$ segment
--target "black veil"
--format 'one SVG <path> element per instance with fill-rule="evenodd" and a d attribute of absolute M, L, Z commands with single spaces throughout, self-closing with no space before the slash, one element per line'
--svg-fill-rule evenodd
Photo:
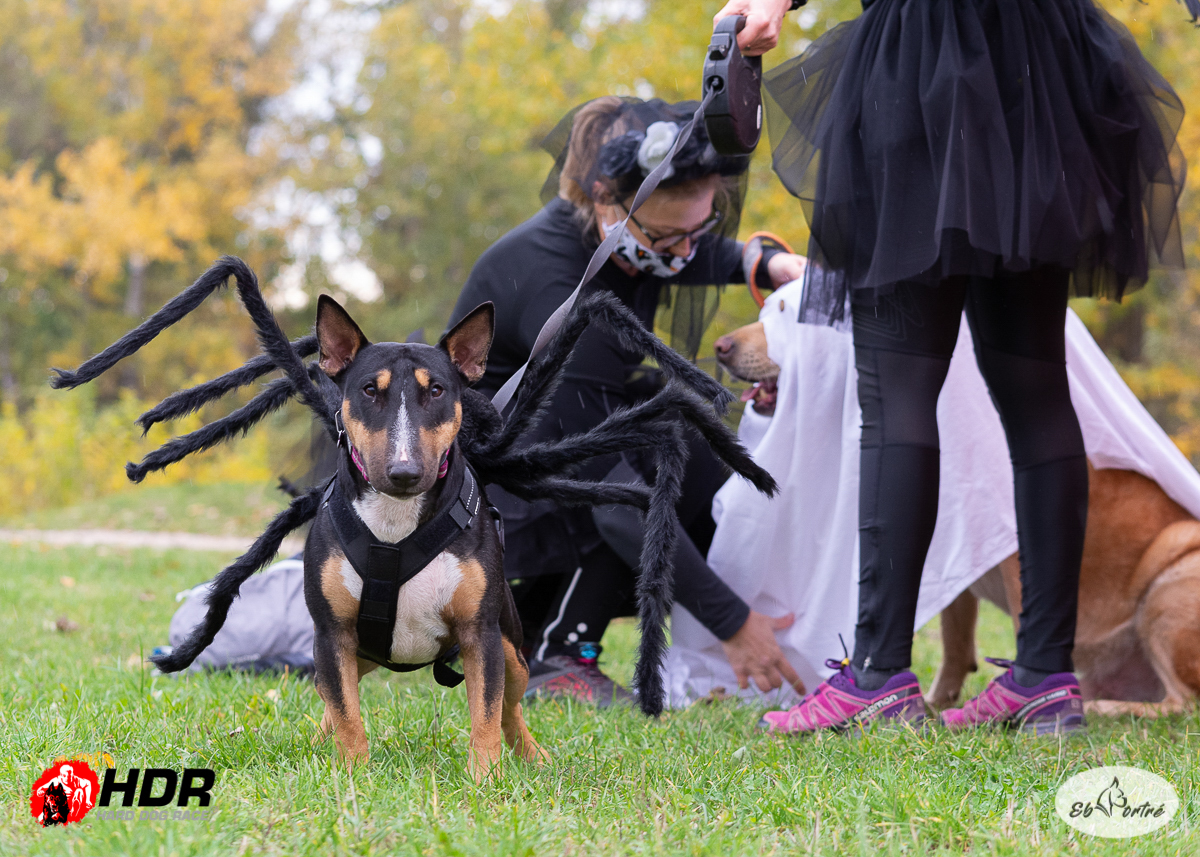
<path fill-rule="evenodd" d="M 690 100 L 672 104 L 659 99 L 610 96 L 583 103 L 569 111 L 546 137 L 541 146 L 555 159 L 541 190 L 542 204 L 561 196 L 581 207 L 590 202 L 632 197 L 645 174 L 630 161 L 628 170 L 611 169 L 621 162 L 621 144 L 640 141 L 649 126 L 657 122 L 672 122 L 681 127 L 691 118 L 700 102 Z M 735 239 L 748 183 L 749 158 L 719 156 L 710 144 L 704 125 L 698 122 L 689 141 L 680 149 L 673 163 L 675 171 L 659 185 L 666 188 L 709 175 L 719 175 L 722 179 L 714 199 L 714 207 L 723 217 L 710 234 Z M 657 325 L 667 331 L 670 346 L 695 361 L 705 331 L 716 315 L 726 273 L 714 271 L 711 286 L 668 285 L 659 291 Z M 578 114 L 586 108 L 595 113 L 597 107 L 602 108 L 586 125 L 588 140 L 572 147 L 572 133 Z M 586 245 L 598 246 L 599 240 L 587 219 L 580 218 Z"/>

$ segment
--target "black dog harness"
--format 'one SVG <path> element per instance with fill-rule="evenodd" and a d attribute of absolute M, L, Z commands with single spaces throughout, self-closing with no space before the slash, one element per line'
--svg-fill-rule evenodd
<path fill-rule="evenodd" d="M 462 454 L 454 454 L 451 459 L 441 499 L 442 504 L 433 517 L 399 542 L 386 544 L 376 538 L 332 481 L 323 498 L 322 505 L 328 507 L 340 546 L 363 582 L 357 627 L 359 645 L 357 655 L 393 671 L 410 672 L 432 665 L 435 679 L 441 685 L 454 688 L 464 677 L 447 665 L 459 655 L 457 645 L 431 662 L 420 664 L 397 664 L 389 660 L 400 587 L 426 567 L 474 522 L 481 508 L 482 492 L 477 479 Z"/>

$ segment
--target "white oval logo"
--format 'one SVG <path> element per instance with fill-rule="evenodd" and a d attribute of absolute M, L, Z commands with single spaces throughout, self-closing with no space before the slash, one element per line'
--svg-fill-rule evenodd
<path fill-rule="evenodd" d="M 1146 770 L 1124 766 L 1105 766 L 1075 774 L 1059 788 L 1056 798 L 1056 808 L 1059 815 L 1067 824 L 1084 833 L 1099 837 L 1124 838 L 1146 834 L 1168 824 L 1178 809 L 1179 799 L 1173 786 L 1163 778 Z"/>

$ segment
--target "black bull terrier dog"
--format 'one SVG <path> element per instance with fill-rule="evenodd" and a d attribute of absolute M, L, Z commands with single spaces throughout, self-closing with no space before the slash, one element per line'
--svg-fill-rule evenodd
<path fill-rule="evenodd" d="M 327 296 L 320 297 L 316 326 L 320 367 L 342 390 L 340 418 L 347 450 L 307 538 L 304 559 L 306 601 L 315 625 L 314 653 L 318 691 L 326 706 L 314 744 L 333 731 L 339 755 L 348 765 L 367 761 L 369 755 L 358 695 L 359 680 L 378 666 L 441 664 L 458 648 L 463 661 L 471 721 L 469 768 L 477 781 L 488 775 L 502 753 L 501 735 L 523 760 L 541 763 L 548 758 L 524 724 L 521 702 L 528 680 L 528 666 L 521 653 L 522 629 L 503 570 L 501 538 L 456 440 L 463 419 L 462 392 L 482 376 L 493 334 L 493 304 L 480 305 L 435 346 L 392 343 L 370 344 L 344 309 Z M 415 559 L 398 559 L 388 551 L 405 539 L 425 543 Z"/>

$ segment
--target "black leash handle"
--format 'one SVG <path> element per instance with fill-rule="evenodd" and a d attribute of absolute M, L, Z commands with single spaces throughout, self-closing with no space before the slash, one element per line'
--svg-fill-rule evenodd
<path fill-rule="evenodd" d="M 727 156 L 743 156 L 754 152 L 761 136 L 763 112 L 761 94 L 762 56 L 744 57 L 737 44 L 737 35 L 746 25 L 746 16 L 730 16 L 720 19 L 716 24 L 706 56 L 703 72 L 704 93 L 713 95 L 712 105 L 705 115 L 705 123 L 711 143 L 719 154 Z"/>
<path fill-rule="evenodd" d="M 577 287 L 571 294 L 551 315 L 540 330 L 528 359 L 505 383 L 493 397 L 491 402 L 501 414 L 511 401 L 532 361 L 548 344 L 561 327 L 584 287 L 596 274 L 614 251 L 631 217 L 656 189 L 669 170 L 678 151 L 690 137 L 697 122 L 702 121 L 706 109 L 715 96 L 713 90 L 708 90 L 691 119 L 680 129 L 670 150 L 661 162 L 646 176 L 635 195 L 626 217 L 617 228 L 612 230 L 595 251 Z"/>

